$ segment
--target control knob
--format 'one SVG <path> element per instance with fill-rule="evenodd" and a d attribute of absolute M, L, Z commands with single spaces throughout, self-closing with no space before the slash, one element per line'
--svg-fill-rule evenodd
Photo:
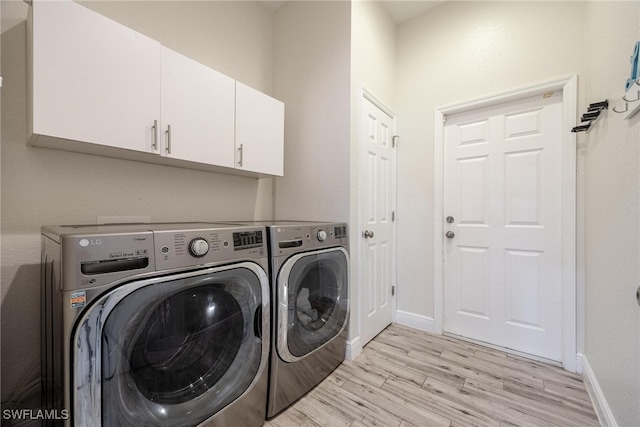
<path fill-rule="evenodd" d="M 209 250 L 209 244 L 205 239 L 201 238 L 194 238 L 189 244 L 189 252 L 195 257 L 201 257 L 207 254 Z"/>
<path fill-rule="evenodd" d="M 318 241 L 322 242 L 322 241 L 326 240 L 327 236 L 327 232 L 323 230 L 319 230 L 317 233 L 317 237 Z"/>

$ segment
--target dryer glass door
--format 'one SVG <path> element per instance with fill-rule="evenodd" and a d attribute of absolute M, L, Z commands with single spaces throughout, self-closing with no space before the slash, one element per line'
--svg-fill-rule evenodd
<path fill-rule="evenodd" d="M 109 309 L 103 325 L 97 320 L 97 326 L 101 331 L 100 341 L 101 401 L 102 426 L 194 426 L 210 417 L 241 395 L 250 385 L 256 376 L 265 356 L 261 338 L 263 285 L 253 270 L 246 268 L 227 268 L 222 270 L 185 273 L 151 281 L 131 282 L 104 298 L 100 305 Z M 95 307 L 91 310 L 99 313 L 101 307 Z M 91 315 L 84 325 L 91 325 Z"/>
<path fill-rule="evenodd" d="M 348 253 L 342 247 L 295 255 L 287 260 L 280 270 L 278 282 L 279 311 L 278 352 L 285 361 L 294 361 L 321 347 L 339 334 L 346 325 L 348 317 Z M 281 321 L 286 319 L 286 323 Z"/>

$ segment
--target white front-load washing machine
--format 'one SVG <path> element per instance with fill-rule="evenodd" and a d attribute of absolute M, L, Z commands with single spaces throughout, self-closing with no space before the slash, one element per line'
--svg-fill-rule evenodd
<path fill-rule="evenodd" d="M 332 372 L 345 358 L 348 331 L 349 307 L 349 252 L 347 224 L 339 223 L 292 221 L 266 221 L 246 223 L 266 227 L 269 247 L 272 309 L 272 330 L 267 417 L 273 417 L 313 388 Z"/>
<path fill-rule="evenodd" d="M 204 223 L 42 227 L 42 270 L 43 294 L 42 337 L 43 407 L 50 410 L 69 410 L 67 420 L 51 420 L 52 424 L 78 427 L 207 426 L 261 426 L 265 419 L 270 335 L 270 302 L 265 227 Z"/>

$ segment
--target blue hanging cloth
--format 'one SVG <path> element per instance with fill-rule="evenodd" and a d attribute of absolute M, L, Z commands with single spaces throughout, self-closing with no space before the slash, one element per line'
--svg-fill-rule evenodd
<path fill-rule="evenodd" d="M 633 53 L 630 59 L 631 67 L 631 72 L 630 77 L 627 81 L 625 85 L 625 91 L 629 91 L 629 90 L 640 77 L 640 40 L 635 45 Z"/>

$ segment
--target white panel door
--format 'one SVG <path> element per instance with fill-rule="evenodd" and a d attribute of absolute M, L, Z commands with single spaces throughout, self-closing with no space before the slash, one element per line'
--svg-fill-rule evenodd
<path fill-rule="evenodd" d="M 37 1 L 32 2 L 32 51 L 31 76 L 33 80 L 32 103 L 34 133 L 59 138 L 139 151 L 154 152 L 154 121 L 160 119 L 160 43 L 130 29 L 72 1 Z"/>
<path fill-rule="evenodd" d="M 562 94 L 558 92 L 550 97 L 537 96 L 449 116 L 445 125 L 445 197 L 444 201 L 445 261 L 445 331 L 487 343 L 556 361 L 562 361 L 561 262 L 561 172 Z"/>
<path fill-rule="evenodd" d="M 269 96 L 240 82 L 236 82 L 236 133 L 235 137 L 236 157 L 236 168 L 244 170 L 278 176 L 282 176 L 284 172 L 284 103 Z"/>
<path fill-rule="evenodd" d="M 360 248 L 361 260 L 361 338 L 363 346 L 392 322 L 392 289 L 395 279 L 395 259 L 393 213 L 395 202 L 395 148 L 393 147 L 394 119 L 363 96 L 361 100 L 361 107 L 359 131 L 360 162 L 359 171 L 359 189 L 361 193 L 360 222 L 362 227 Z"/>
<path fill-rule="evenodd" d="M 235 80 L 193 60 L 162 46 L 162 154 L 177 159 L 233 168 L 234 164 L 235 100 Z"/>

